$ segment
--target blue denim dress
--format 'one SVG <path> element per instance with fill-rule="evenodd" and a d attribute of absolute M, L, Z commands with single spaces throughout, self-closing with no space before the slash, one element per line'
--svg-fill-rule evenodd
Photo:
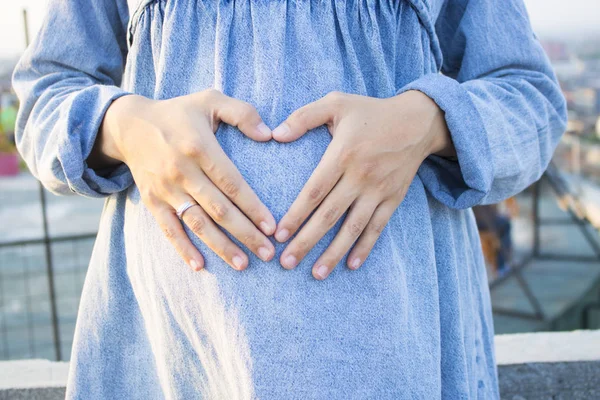
<path fill-rule="evenodd" d="M 55 193 L 107 197 L 79 309 L 67 390 L 69 399 L 493 399 L 499 398 L 494 352 L 493 326 L 486 274 L 472 205 L 496 202 L 519 192 L 541 176 L 566 125 L 565 103 L 546 56 L 531 29 L 522 0 L 146 0 L 129 5 L 123 0 L 51 0 L 47 17 L 38 36 L 20 60 L 13 79 L 21 103 L 17 131 L 18 148 L 36 177 Z M 313 279 L 310 268 L 340 228 L 335 226 L 294 271 L 250 255 L 250 267 L 241 273 L 230 268 L 188 231 L 206 259 L 206 269 L 194 274 L 178 256 L 143 203 L 126 165 L 98 172 L 85 165 L 106 108 L 118 97 L 131 92 L 159 100 L 212 88 L 253 104 L 272 129 L 297 108 L 334 90 L 386 98 L 412 89 L 424 92 L 442 108 L 457 152 L 457 161 L 431 156 L 422 164 L 403 201 L 390 220 L 365 264 L 354 272 L 341 263 L 324 282 Z M 331 140 L 325 126 L 315 129 L 294 143 L 254 142 L 224 123 L 216 133 L 220 144 L 277 220 L 282 217 L 302 188 Z M 278 255 L 285 246 L 276 244 Z"/>

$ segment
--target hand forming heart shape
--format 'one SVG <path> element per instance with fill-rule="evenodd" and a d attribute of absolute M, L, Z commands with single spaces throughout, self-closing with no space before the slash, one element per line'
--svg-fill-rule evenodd
<path fill-rule="evenodd" d="M 442 112 L 430 98 L 417 90 L 384 99 L 334 92 L 295 111 L 272 132 L 262 121 L 255 108 L 248 103 L 229 97 L 213 89 L 168 100 L 152 100 L 136 95 L 125 96 L 113 102 L 107 112 L 88 163 L 93 169 L 125 162 L 130 169 L 143 200 L 177 251 L 195 271 L 204 267 L 204 258 L 186 235 L 177 216 L 210 248 L 235 269 L 242 270 L 249 264 L 246 254 L 226 236 L 219 226 L 227 230 L 264 261 L 272 260 L 275 252 L 274 245 L 265 237 L 274 234 L 277 241 L 284 242 L 294 235 L 312 212 L 317 209 L 281 255 L 281 265 L 289 269 L 294 268 L 326 233 L 331 229 L 345 212 L 349 212 L 334 240 L 313 267 L 313 277 L 324 280 L 356 241 L 348 259 L 348 267 L 355 269 L 362 265 L 391 216 L 403 199 L 422 161 L 431 154 L 452 155 L 454 151 Z M 220 147 L 214 135 L 221 121 L 236 127 L 247 136 L 258 141 L 291 142 L 317 126 L 326 125 L 333 137 L 320 163 L 287 213 L 276 227 L 273 216 L 252 190 Z M 173 119 L 178 121 L 176 132 L 172 124 Z"/>
<path fill-rule="evenodd" d="M 296 232 L 314 210 L 312 216 L 283 252 L 280 259 L 282 266 L 289 269 L 294 268 L 326 233 L 332 228 L 347 210 L 348 214 L 335 238 L 313 267 L 313 276 L 318 279 L 325 279 L 356 242 L 347 259 L 347 266 L 352 269 L 358 269 L 367 257 L 388 221 L 403 199 L 422 161 L 431 154 L 450 156 L 454 151 L 442 112 L 430 98 L 418 91 L 408 91 L 394 97 L 384 99 L 334 92 L 293 112 L 289 118 L 272 131 L 274 139 L 281 142 L 294 141 L 309 130 L 325 124 L 333 138 L 318 166 L 289 210 L 279 223 L 275 235 L 276 240 L 283 242 Z"/>

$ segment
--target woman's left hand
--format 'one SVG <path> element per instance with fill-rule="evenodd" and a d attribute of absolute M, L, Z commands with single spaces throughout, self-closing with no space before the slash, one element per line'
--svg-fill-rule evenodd
<path fill-rule="evenodd" d="M 442 111 L 429 97 L 418 91 L 408 91 L 402 94 L 385 99 L 333 92 L 316 101 L 298 109 L 273 131 L 274 139 L 281 142 L 294 141 L 311 129 L 324 125 L 328 127 L 332 140 L 319 164 L 286 214 L 278 224 L 275 236 L 277 241 L 284 242 L 295 233 L 316 208 L 313 215 L 282 253 L 280 261 L 284 268 L 293 269 L 331 228 L 345 212 L 349 211 L 337 235 L 312 268 L 313 276 L 318 279 L 325 279 L 356 242 L 347 259 L 348 268 L 356 269 L 362 265 L 392 215 L 402 201 L 422 161 L 431 154 L 450 156 L 455 154 Z"/>

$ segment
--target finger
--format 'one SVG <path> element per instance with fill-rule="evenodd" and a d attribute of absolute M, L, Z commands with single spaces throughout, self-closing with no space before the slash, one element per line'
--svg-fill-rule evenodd
<path fill-rule="evenodd" d="M 204 267 L 204 259 L 198 250 L 189 239 L 180 221 L 176 215 L 174 210 L 165 204 L 163 207 L 154 207 L 153 214 L 163 232 L 179 254 L 194 271 L 198 271 Z"/>
<path fill-rule="evenodd" d="M 256 228 L 256 226 L 204 175 L 198 173 L 198 177 L 186 185 L 186 190 L 212 219 L 217 224 L 224 228 L 229 232 L 262 260 L 267 261 L 271 260 L 275 253 L 274 246 L 262 232 Z"/>
<path fill-rule="evenodd" d="M 272 135 L 274 139 L 280 142 L 288 142 L 296 140 L 310 130 L 333 121 L 335 115 L 347 95 L 339 92 L 331 92 L 325 96 L 294 111 L 289 117 L 273 130 Z"/>
<path fill-rule="evenodd" d="M 183 215 L 183 221 L 198 238 L 204 242 L 207 246 L 234 269 L 239 270 L 245 269 L 248 265 L 248 259 L 245 253 L 232 241 L 224 233 L 212 220 L 202 208 L 198 205 L 187 210 Z"/>
<path fill-rule="evenodd" d="M 267 141 L 272 139 L 272 131 L 263 121 L 255 107 L 244 101 L 230 97 L 218 92 L 214 97 L 213 105 L 217 119 L 238 128 L 243 133 L 250 138 L 257 141 Z"/>
<path fill-rule="evenodd" d="M 295 268 L 298 264 L 323 236 L 332 228 L 357 197 L 356 190 L 349 185 L 339 183 L 326 198 L 306 224 L 283 252 L 280 258 L 281 265 L 287 269 Z"/>
<path fill-rule="evenodd" d="M 399 205 L 400 204 L 393 200 L 388 200 L 378 206 L 359 239 L 347 258 L 347 266 L 351 269 L 356 270 L 364 263 L 389 220 Z"/>
<path fill-rule="evenodd" d="M 262 202 L 250 187 L 237 168 L 225 153 L 221 147 L 216 143 L 206 147 L 206 154 L 210 156 L 196 158 L 203 171 L 213 184 L 243 212 L 252 222 L 257 227 L 266 235 L 269 236 L 273 234 L 276 228 L 276 222 L 270 211 Z"/>
<path fill-rule="evenodd" d="M 316 262 L 313 268 L 313 276 L 317 279 L 322 280 L 326 278 L 340 261 L 349 251 L 354 243 L 361 234 L 367 225 L 377 207 L 377 202 L 370 200 L 364 200 L 358 199 L 352 206 L 339 231 L 333 241 Z"/>
<path fill-rule="evenodd" d="M 331 191 L 342 176 L 342 171 L 336 157 L 337 151 L 331 144 L 316 168 L 298 196 L 288 211 L 277 225 L 277 229 L 275 235 L 275 239 L 280 242 L 285 242 L 296 232 L 313 211 Z"/>

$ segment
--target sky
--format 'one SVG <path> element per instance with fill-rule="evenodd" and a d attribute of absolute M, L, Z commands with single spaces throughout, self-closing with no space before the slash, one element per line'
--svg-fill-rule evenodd
<path fill-rule="evenodd" d="M 540 36 L 583 35 L 593 34 L 600 38 L 600 0 L 524 0 L 528 10 L 534 29 Z M 25 46 L 23 27 L 22 9 L 27 8 L 29 14 L 30 34 L 34 36 L 43 19 L 47 0 L 0 0 L 0 59 L 18 55 Z M 507 0 L 486 0 L 501 3 Z"/>

